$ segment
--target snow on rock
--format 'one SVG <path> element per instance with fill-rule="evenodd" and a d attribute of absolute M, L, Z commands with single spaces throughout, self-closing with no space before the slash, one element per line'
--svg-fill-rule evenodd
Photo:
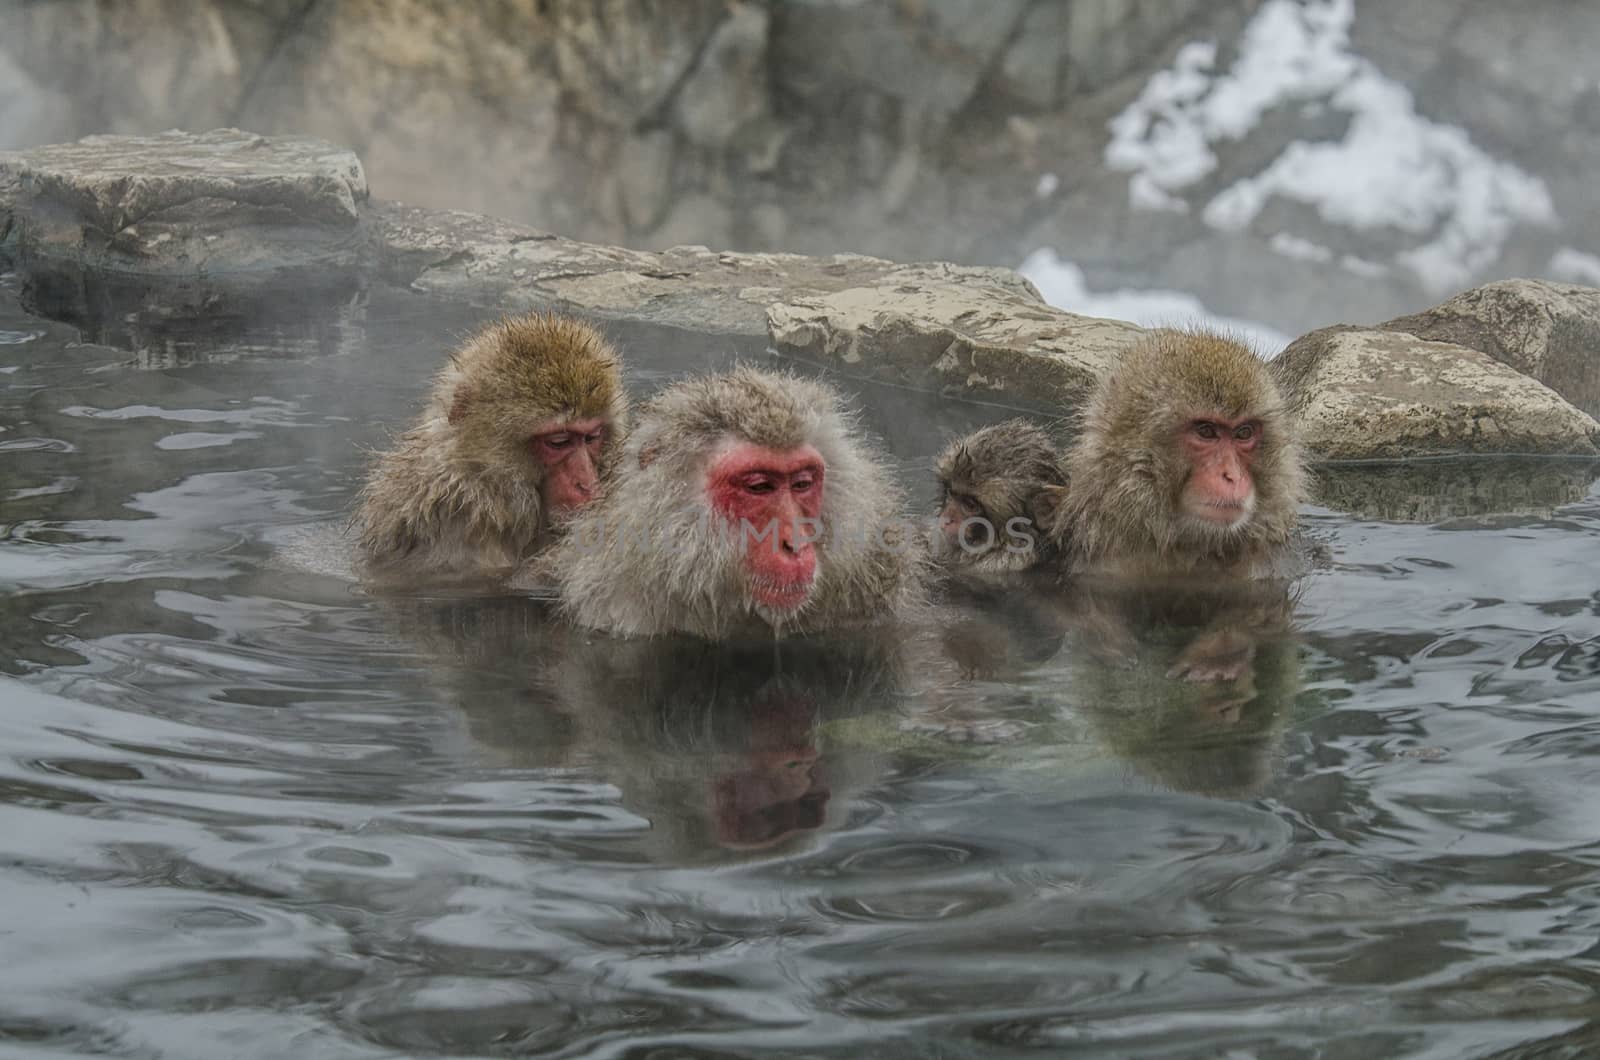
<path fill-rule="evenodd" d="M 1414 237 L 1414 245 L 1396 255 L 1393 262 L 1416 273 L 1425 288 L 1440 292 L 1458 288 L 1497 259 L 1509 234 L 1517 224 L 1553 225 L 1557 217 L 1544 182 L 1484 152 L 1462 130 L 1418 115 L 1411 91 L 1348 49 L 1355 0 L 1266 0 L 1246 28 L 1231 66 L 1219 70 L 1216 44 L 1197 41 L 1180 50 L 1171 67 L 1152 76 L 1139 98 L 1113 120 L 1105 160 L 1113 169 L 1130 172 L 1130 201 L 1139 209 L 1182 209 L 1181 193 L 1197 186 L 1219 166 L 1217 152 L 1249 135 L 1269 112 L 1283 107 L 1330 108 L 1350 115 L 1342 140 L 1292 143 L 1264 169 L 1221 190 L 1200 211 L 1205 223 L 1220 230 L 1246 229 L 1275 195 L 1313 207 L 1324 222 L 1361 231 L 1385 229 Z"/>
<path fill-rule="evenodd" d="M 1087 316 L 1130 321 L 1145 327 L 1203 325 L 1224 330 L 1240 335 L 1265 357 L 1274 356 L 1288 344 L 1289 337 L 1258 322 L 1220 316 L 1211 312 L 1194 296 L 1178 291 L 1127 289 L 1108 292 L 1089 291 L 1082 269 L 1074 263 L 1061 259 L 1053 249 L 1043 248 L 1030 254 L 1018 268 L 1019 272 L 1034 284 L 1046 302 L 1060 309 Z"/>

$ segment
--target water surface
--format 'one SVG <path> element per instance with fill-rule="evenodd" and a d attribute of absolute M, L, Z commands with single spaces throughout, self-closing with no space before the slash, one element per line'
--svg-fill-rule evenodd
<path fill-rule="evenodd" d="M 1236 696 L 1182 688 L 1141 656 L 1132 667 L 1105 666 L 1034 597 L 970 600 L 970 615 L 910 655 L 862 642 L 725 653 L 681 643 L 620 646 L 551 630 L 536 600 L 375 602 L 344 582 L 284 564 L 283 534 L 346 511 L 370 447 L 409 418 L 443 347 L 483 317 L 390 292 L 302 308 L 230 332 L 136 327 L 79 330 L 29 315 L 0 285 L 0 887 L 0 1051 L 9 1056 L 249 1057 L 548 1056 L 1583 1056 L 1600 1047 L 1600 502 L 1579 471 L 1503 505 L 1444 468 L 1435 500 L 1393 511 L 1426 484 L 1348 502 L 1363 518 L 1315 508 L 1308 520 L 1333 557 L 1291 601 L 1298 632 L 1262 643 Z M 947 434 L 1008 413 L 849 382 L 908 479 L 924 490 L 926 459 Z M 764 353 L 666 333 L 616 329 L 642 393 L 670 376 Z"/>

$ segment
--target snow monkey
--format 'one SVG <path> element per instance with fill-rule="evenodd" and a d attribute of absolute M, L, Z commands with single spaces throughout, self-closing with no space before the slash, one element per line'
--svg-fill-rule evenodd
<path fill-rule="evenodd" d="M 837 392 L 820 382 L 747 368 L 673 384 L 643 406 L 606 499 L 575 517 L 569 532 L 541 564 L 561 590 L 565 611 L 581 625 L 626 635 L 690 634 L 713 640 L 809 632 L 901 614 L 920 600 L 926 543 L 901 514 L 901 494 L 858 435 Z"/>
<path fill-rule="evenodd" d="M 393 449 L 380 455 L 359 498 L 360 564 L 367 578 L 386 582 L 449 581 L 502 581 L 553 540 L 553 526 L 598 497 L 626 425 L 627 407 L 616 350 L 591 326 L 567 317 L 537 313 L 503 319 L 480 330 L 452 355 L 434 381 L 424 413 Z"/>
<path fill-rule="evenodd" d="M 1028 569 L 1054 556 L 1054 545 L 1044 536 L 1066 491 L 1066 477 L 1054 445 L 1045 430 L 1018 418 L 980 429 L 953 442 L 937 460 L 936 469 L 942 492 L 938 557 L 947 568 L 973 574 L 1010 573 Z"/>
<path fill-rule="evenodd" d="M 1080 434 L 1067 456 L 1066 469 L 1071 488 L 1061 506 L 1051 537 L 1072 572 L 1109 574 L 1270 576 L 1283 568 L 1305 490 L 1300 452 L 1279 391 L 1263 361 L 1238 341 L 1206 330 L 1154 332 L 1130 351 L 1100 385 L 1084 412 Z"/>

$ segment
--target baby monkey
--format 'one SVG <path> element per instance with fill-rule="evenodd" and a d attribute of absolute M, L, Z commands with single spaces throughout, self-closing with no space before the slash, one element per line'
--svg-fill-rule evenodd
<path fill-rule="evenodd" d="M 424 414 L 391 451 L 380 454 L 359 497 L 359 561 L 364 577 L 381 583 L 504 582 L 553 540 L 555 525 L 598 497 L 626 426 L 627 406 L 617 353 L 598 331 L 578 319 L 536 313 L 502 319 L 480 330 L 455 352 L 434 381 Z"/>
<path fill-rule="evenodd" d="M 1025 571 L 1055 556 L 1057 547 L 1046 534 L 1067 491 L 1067 479 L 1054 443 L 1043 429 L 1018 418 L 980 429 L 953 442 L 937 460 L 936 469 L 942 492 L 937 553 L 939 561 L 951 571 L 976 574 L 1003 574 Z"/>

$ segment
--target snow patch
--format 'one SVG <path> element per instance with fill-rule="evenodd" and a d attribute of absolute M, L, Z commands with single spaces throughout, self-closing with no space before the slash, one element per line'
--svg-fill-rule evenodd
<path fill-rule="evenodd" d="M 1289 336 L 1258 322 L 1223 316 L 1211 312 L 1193 295 L 1177 291 L 1126 289 L 1108 292 L 1089 291 L 1082 269 L 1074 263 L 1060 258 L 1053 249 L 1043 248 L 1030 253 L 1017 270 L 1036 286 L 1047 303 L 1066 311 L 1088 316 L 1124 320 L 1147 327 L 1202 325 L 1239 335 L 1266 358 L 1274 357 L 1289 344 Z"/>
<path fill-rule="evenodd" d="M 1498 258 L 1508 236 L 1517 224 L 1554 225 L 1556 212 L 1544 182 L 1478 149 L 1463 130 L 1419 116 L 1409 90 L 1348 49 L 1355 0 L 1266 0 L 1241 35 L 1237 57 L 1226 70 L 1218 69 L 1216 44 L 1197 42 L 1181 48 L 1171 67 L 1152 76 L 1139 98 L 1113 120 L 1105 160 L 1112 169 L 1129 172 L 1130 199 L 1140 209 L 1168 209 L 1218 167 L 1217 147 L 1245 138 L 1275 109 L 1296 105 L 1309 114 L 1325 106 L 1350 117 L 1342 140 L 1292 143 L 1263 170 L 1220 191 L 1200 212 L 1205 223 L 1224 232 L 1247 228 L 1276 196 L 1313 207 L 1324 222 L 1361 231 L 1385 229 L 1416 237 L 1418 244 L 1396 256 L 1395 263 L 1414 271 L 1423 285 L 1435 293 L 1459 288 Z"/>

